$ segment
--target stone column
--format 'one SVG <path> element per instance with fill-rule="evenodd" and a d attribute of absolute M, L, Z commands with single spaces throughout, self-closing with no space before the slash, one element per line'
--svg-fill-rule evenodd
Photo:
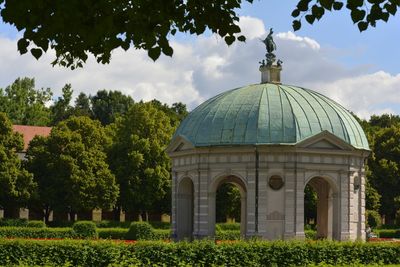
<path fill-rule="evenodd" d="M 305 174 L 303 169 L 297 169 L 294 175 L 296 175 L 296 212 L 295 233 L 295 238 L 300 239 L 305 239 L 304 226 L 304 198 L 305 178 Z"/>
<path fill-rule="evenodd" d="M 172 174 L 171 197 L 172 202 L 171 205 L 171 222 L 172 238 L 176 238 L 177 236 L 177 221 L 176 223 L 177 217 L 176 211 L 177 193 L 177 185 L 178 173 L 174 171 L 173 170 Z"/>
<path fill-rule="evenodd" d="M 209 180 L 210 182 L 209 172 L 208 168 L 203 168 L 198 169 L 198 175 L 196 180 L 195 193 L 195 208 L 194 213 L 195 219 L 194 234 L 195 238 L 203 238 L 209 236 L 213 236 L 215 232 L 215 193 L 209 194 Z"/>
<path fill-rule="evenodd" d="M 340 231 L 340 235 L 339 239 L 342 241 L 348 240 L 351 238 L 350 227 L 350 188 L 349 173 L 347 172 L 340 172 L 339 174 L 340 196 L 340 214 L 339 212 L 340 222 L 339 227 Z"/>
<path fill-rule="evenodd" d="M 293 172 L 286 172 L 285 175 L 285 224 L 284 229 L 285 227 L 284 239 L 291 239 L 295 237 L 295 233 L 296 229 L 295 230 L 296 220 L 296 184 L 296 178 Z"/>

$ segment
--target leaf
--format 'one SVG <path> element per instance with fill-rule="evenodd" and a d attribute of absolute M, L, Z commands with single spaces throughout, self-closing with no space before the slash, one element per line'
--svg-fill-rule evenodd
<path fill-rule="evenodd" d="M 242 42 L 245 42 L 246 41 L 246 37 L 243 35 L 242 35 L 237 38 L 237 39 Z"/>
<path fill-rule="evenodd" d="M 163 47 L 162 50 L 164 54 L 168 56 L 172 56 L 173 52 L 173 50 L 171 46 L 167 45 L 168 46 Z"/>
<path fill-rule="evenodd" d="M 309 2 L 312 0 L 300 0 L 297 5 L 297 9 L 301 11 L 307 11 L 308 9 Z"/>
<path fill-rule="evenodd" d="M 172 29 L 171 32 L 172 35 L 175 35 L 177 31 L 176 29 Z"/>
<path fill-rule="evenodd" d="M 27 48 L 29 44 L 29 43 L 26 39 L 22 38 L 20 39 L 19 39 L 17 43 L 18 51 L 22 54 L 28 53 L 27 52 Z"/>
<path fill-rule="evenodd" d="M 310 24 L 313 24 L 315 20 L 315 16 L 314 16 L 310 14 L 309 14 L 305 16 L 306 21 Z"/>
<path fill-rule="evenodd" d="M 386 22 L 388 21 L 390 15 L 388 14 L 390 13 L 384 12 L 381 14 L 381 19 Z"/>
<path fill-rule="evenodd" d="M 235 37 L 230 35 L 231 36 L 227 36 L 224 38 L 226 43 L 229 45 L 230 45 L 234 42 L 236 38 Z"/>
<path fill-rule="evenodd" d="M 33 48 L 30 50 L 32 55 L 38 60 L 41 56 L 43 52 L 42 51 L 40 48 Z"/>
<path fill-rule="evenodd" d="M 300 29 L 301 27 L 301 21 L 299 20 L 294 20 L 292 24 L 293 30 L 296 31 Z"/>
<path fill-rule="evenodd" d="M 388 3 L 384 5 L 384 7 L 390 14 L 395 15 L 397 11 L 397 7 L 396 4 L 392 3 L 393 4 L 388 4 Z"/>
<path fill-rule="evenodd" d="M 148 56 L 154 61 L 156 61 L 159 57 L 161 53 L 161 50 L 159 46 L 151 48 L 148 51 Z"/>
<path fill-rule="evenodd" d="M 332 8 L 332 6 L 334 2 L 334 0 L 321 0 L 319 1 L 322 7 L 328 10 L 331 10 Z"/>
<path fill-rule="evenodd" d="M 368 27 L 368 23 L 364 21 L 362 21 L 357 24 L 360 31 L 360 32 L 365 31 Z"/>
<path fill-rule="evenodd" d="M 293 17 L 298 17 L 300 14 L 300 10 L 299 9 L 295 9 L 295 11 L 294 9 L 291 15 Z"/>
<path fill-rule="evenodd" d="M 342 3 L 344 2 L 334 2 L 333 5 L 333 9 L 336 10 L 341 10 L 344 4 Z"/>
<path fill-rule="evenodd" d="M 312 14 L 316 19 L 320 20 L 320 19 L 324 14 L 325 11 L 324 8 L 320 7 L 321 6 L 314 5 L 312 8 Z"/>
<path fill-rule="evenodd" d="M 366 11 L 357 9 L 355 9 L 351 11 L 351 17 L 354 23 L 358 23 L 357 22 L 362 20 L 364 19 L 366 15 Z"/>

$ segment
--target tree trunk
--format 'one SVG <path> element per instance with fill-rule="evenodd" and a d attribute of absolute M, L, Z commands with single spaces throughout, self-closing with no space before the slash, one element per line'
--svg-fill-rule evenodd
<path fill-rule="evenodd" d="M 113 212 L 113 219 L 116 221 L 120 221 L 121 207 L 114 207 Z"/>

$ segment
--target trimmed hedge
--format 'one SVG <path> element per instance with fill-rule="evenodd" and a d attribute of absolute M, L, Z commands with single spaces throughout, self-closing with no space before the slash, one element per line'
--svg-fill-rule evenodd
<path fill-rule="evenodd" d="M 78 221 L 76 222 L 75 222 L 72 228 L 77 238 L 97 238 L 98 236 L 96 226 L 94 222 L 90 221 Z"/>
<path fill-rule="evenodd" d="M 379 238 L 400 238 L 400 230 L 398 229 L 375 229 L 374 232 L 375 233 L 377 234 Z"/>
<path fill-rule="evenodd" d="M 374 264 L 400 264 L 400 244 L 384 243 L 331 242 L 326 241 L 304 242 L 288 242 L 280 241 L 272 242 L 260 241 L 227 243 L 215 244 L 214 242 L 206 241 L 188 243 L 184 242 L 172 243 L 143 241 L 132 244 L 126 244 L 122 242 L 72 240 L 54 241 L 21 240 L 0 240 L 0 266 L 9 265 L 25 264 L 29 266 L 39 265 L 56 266 L 61 266 L 68 263 L 72 266 L 187 266 L 301 266 L 323 264 L 323 266 L 329 265 Z"/>
<path fill-rule="evenodd" d="M 46 227 L 46 225 L 43 221 L 35 220 L 31 220 L 33 221 L 28 221 L 27 225 L 26 226 L 26 227 L 37 228 L 42 228 Z"/>
<path fill-rule="evenodd" d="M 240 223 L 217 223 L 216 226 L 216 231 L 223 231 L 227 230 L 231 231 L 236 230 L 240 231 Z"/>
<path fill-rule="evenodd" d="M 0 227 L 0 237 L 5 238 L 75 238 L 75 233 L 72 228 L 39 228 L 17 227 Z"/>
<path fill-rule="evenodd" d="M 1 218 L 0 221 L 0 227 L 23 227 L 27 225 L 28 221 L 29 220 L 23 219 L 9 219 Z"/>

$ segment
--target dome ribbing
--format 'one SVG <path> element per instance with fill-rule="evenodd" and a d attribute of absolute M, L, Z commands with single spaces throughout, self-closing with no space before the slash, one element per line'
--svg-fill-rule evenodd
<path fill-rule="evenodd" d="M 298 87 L 271 83 L 263 83 L 234 89 L 220 94 L 206 101 L 190 113 L 177 130 L 174 137 L 181 136 L 185 138 L 195 146 L 248 145 L 294 144 L 324 131 L 328 131 L 356 148 L 369 150 L 368 143 L 364 132 L 360 125 L 350 112 L 332 100 L 314 91 Z"/>

